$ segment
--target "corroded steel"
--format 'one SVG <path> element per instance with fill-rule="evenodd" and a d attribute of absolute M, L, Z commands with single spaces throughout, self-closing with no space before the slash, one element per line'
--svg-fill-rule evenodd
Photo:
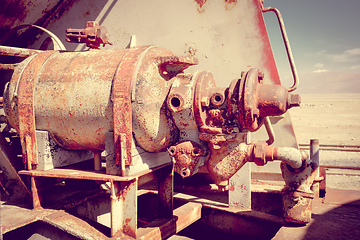
<path fill-rule="evenodd" d="M 0 55 L 10 56 L 23 57 L 29 57 L 29 56 L 43 52 L 44 51 L 39 50 L 29 49 L 13 47 L 4 46 L 0 46 Z"/>
<path fill-rule="evenodd" d="M 277 116 L 282 114 L 292 107 L 296 106 L 300 106 L 300 96 L 296 94 L 292 94 L 287 91 L 286 88 L 280 85 L 266 85 L 262 83 L 265 74 L 256 69 L 251 69 L 241 78 L 245 77 L 244 83 L 240 83 L 239 98 L 244 98 L 239 100 L 239 108 L 243 107 L 243 111 L 239 111 L 238 119 L 244 127 L 251 131 L 256 131 L 261 125 L 264 117 L 269 116 Z M 241 88 L 243 88 L 243 93 L 241 92 Z"/>
<path fill-rule="evenodd" d="M 67 42 L 76 43 L 86 43 L 86 46 L 92 48 L 98 48 L 102 43 L 103 47 L 107 44 L 113 45 L 108 41 L 109 39 L 108 32 L 106 28 L 104 26 L 100 26 L 98 22 L 92 21 L 88 21 L 85 29 L 66 29 L 66 40 Z"/>
<path fill-rule="evenodd" d="M 174 205 L 173 201 L 174 187 L 174 169 L 173 165 L 172 165 L 164 167 L 160 172 L 159 170 L 158 187 L 158 201 L 159 199 L 158 216 L 161 218 L 171 219 L 173 216 L 173 211 Z"/>
<path fill-rule="evenodd" d="M 35 82 L 38 77 L 42 64 L 52 55 L 56 52 L 50 51 L 44 53 L 36 55 L 31 61 L 26 69 L 22 72 L 20 78 L 16 80 L 20 82 L 17 91 L 17 101 L 19 121 L 19 132 L 23 153 L 23 162 L 27 165 L 29 170 L 33 169 L 31 165 L 35 165 L 38 163 L 37 154 L 38 154 L 37 149 L 36 136 L 34 96 Z"/>
<path fill-rule="evenodd" d="M 36 184 L 36 180 L 35 177 L 31 176 L 30 182 L 31 186 L 32 203 L 33 209 L 35 209 L 37 210 L 42 208 L 39 195 L 38 189 Z"/>
<path fill-rule="evenodd" d="M 34 106 L 36 114 L 36 128 L 38 129 L 50 131 L 55 140 L 62 146 L 69 149 L 80 149 L 101 150 L 105 149 L 105 132 L 115 131 L 116 143 L 120 134 L 125 134 L 127 157 L 129 159 L 131 142 L 131 123 L 135 125 L 133 132 L 139 146 L 148 151 L 153 152 L 163 151 L 171 144 L 177 141 L 177 131 L 170 118 L 166 117 L 167 110 L 161 106 L 165 99 L 172 80 L 166 76 L 182 72 L 184 68 L 197 62 L 191 58 L 174 58 L 172 52 L 160 48 L 143 46 L 127 50 L 121 50 L 99 51 L 95 50 L 78 53 L 68 52 L 60 52 L 49 58 L 45 64 L 35 66 L 40 68 L 39 75 L 35 76 L 36 86 L 34 97 Z M 25 71 L 32 66 L 31 62 L 25 61 L 18 66 L 6 91 L 5 104 L 9 121 L 14 128 L 19 129 L 17 106 L 14 101 L 14 93 L 17 93 L 17 84 L 21 85 L 26 79 L 26 75 L 22 74 Z M 118 130 L 118 127 L 126 127 L 126 131 Z M 41 53 L 38 57 L 45 56 L 50 53 Z M 167 73 L 162 72 L 158 69 L 166 69 Z M 21 73 L 24 77 L 17 81 Z M 107 61 L 98 61 L 98 59 L 107 59 Z M 130 91 L 136 85 L 135 92 Z M 132 104 L 130 98 L 134 98 Z"/>
<path fill-rule="evenodd" d="M 284 180 L 286 184 L 285 188 L 282 190 L 283 200 L 283 216 L 285 221 L 300 223 L 305 224 L 311 221 L 311 207 L 312 201 L 311 201 L 314 197 L 314 193 L 310 189 L 316 177 L 316 169 L 318 168 L 317 164 L 313 162 L 309 159 L 307 159 L 308 156 L 306 154 L 302 156 L 304 163 L 302 167 L 298 169 L 294 169 L 290 167 L 290 166 L 283 162 L 281 164 L 281 168 Z"/>
<path fill-rule="evenodd" d="M 121 166 L 122 171 L 122 175 L 124 175 L 124 171 L 125 165 L 130 165 L 132 157 L 131 155 L 132 135 L 132 122 L 131 99 L 131 86 L 133 75 L 135 71 L 136 64 L 140 54 L 149 47 L 144 47 L 131 49 L 125 52 L 123 57 L 116 70 L 112 88 L 113 113 L 114 129 L 115 157 L 116 164 Z"/>
<path fill-rule="evenodd" d="M 191 74 L 182 72 L 188 67 L 198 63 L 196 58 L 175 56 L 170 51 L 152 46 L 137 47 L 125 50 L 88 51 L 79 53 L 57 52 L 46 58 L 47 53 L 36 52 L 35 57 L 26 60 L 15 68 L 14 77 L 6 91 L 5 102 L 8 119 L 20 134 L 29 171 L 21 172 L 31 176 L 34 209 L 41 206 L 35 179 L 42 177 L 100 180 L 111 182 L 111 235 L 119 237 L 121 232 L 137 238 L 137 184 L 155 178 L 155 174 L 125 177 L 125 166 L 132 164 L 131 147 L 135 146 L 151 153 L 168 151 L 175 163 L 175 170 L 183 177 L 193 176 L 204 163 L 210 175 L 217 184 L 224 187 L 230 178 L 249 160 L 261 166 L 272 160 L 282 160 L 283 174 L 287 185 L 284 191 L 284 216 L 287 221 L 307 222 L 312 195 L 308 188 L 313 182 L 311 170 L 314 165 L 296 149 L 275 148 L 269 145 L 275 141 L 268 116 L 283 115 L 289 108 L 300 105 L 300 96 L 288 93 L 295 89 L 298 83 L 296 79 L 293 87 L 286 89 L 281 86 L 264 25 L 258 0 L 247 1 L 225 0 L 226 17 L 231 16 L 230 9 L 240 7 L 242 16 L 248 13 L 253 24 L 242 28 L 240 32 L 247 40 L 238 41 L 246 54 L 232 54 L 244 59 L 241 67 L 258 65 L 259 69 L 252 69 L 233 81 L 229 87 L 217 87 L 212 73 L 201 71 Z M 121 176 L 112 176 L 90 171 L 79 171 L 60 169 L 45 171 L 32 170 L 32 164 L 36 164 L 36 143 L 33 133 L 35 129 L 48 130 L 60 145 L 69 149 L 89 149 L 96 152 L 97 171 L 101 169 L 100 151 L 104 150 L 105 134 L 113 131 L 116 164 L 121 166 Z M 68 41 L 83 42 L 94 49 L 108 42 L 107 30 L 94 22 L 88 22 L 87 29 L 68 29 Z M 173 169 L 166 167 L 159 177 L 159 193 L 160 205 L 165 211 L 158 214 L 163 217 L 171 218 L 173 205 Z M 259 129 L 264 120 L 269 134 L 269 142 L 249 142 L 248 133 Z M 199 14 L 203 14 L 214 3 L 205 0 L 196 2 Z M 160 238 L 168 226 L 172 232 L 178 219 L 173 218 L 160 228 Z M 192 46 L 184 52 L 199 56 L 201 51 Z M 23 94 L 22 87 L 27 84 L 32 90 Z M 28 107 L 18 105 L 18 99 L 26 103 Z M 229 227 L 237 225 L 238 221 L 230 221 Z M 42 62 L 34 62 L 39 58 L 47 59 Z M 107 16 L 116 3 L 106 12 Z M 293 133 L 289 123 L 286 127 Z M 25 119 L 30 119 L 28 127 Z M 235 186 L 233 181 L 228 188 Z M 252 55 L 251 51 L 261 53 Z M 190 216 L 189 221 L 196 219 Z M 207 59 L 207 54 L 201 53 Z"/>
<path fill-rule="evenodd" d="M 168 151 L 171 157 L 172 156 L 173 161 L 176 165 L 176 172 L 180 173 L 180 174 L 183 178 L 188 177 L 196 173 L 196 168 L 198 168 L 200 158 L 205 155 L 205 151 L 202 146 L 193 141 L 183 141 L 171 146 L 168 150 Z"/>
<path fill-rule="evenodd" d="M 159 152 L 166 151 L 167 148 L 178 141 L 179 137 L 179 131 L 175 125 L 166 106 L 167 97 L 169 93 L 169 89 L 175 80 L 173 76 L 181 73 L 188 67 L 198 63 L 197 59 L 190 57 L 179 57 L 175 56 L 168 50 L 151 47 L 146 52 L 140 59 L 138 67 L 134 74 L 134 78 L 132 97 L 133 130 L 137 145 L 149 152 Z"/>
<path fill-rule="evenodd" d="M 14 70 L 17 65 L 18 64 L 0 64 L 0 70 Z"/>

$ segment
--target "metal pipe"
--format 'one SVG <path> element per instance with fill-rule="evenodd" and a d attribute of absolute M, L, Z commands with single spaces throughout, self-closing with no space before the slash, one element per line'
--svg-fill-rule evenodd
<path fill-rule="evenodd" d="M 310 158 L 312 161 L 313 162 L 316 173 L 316 177 L 319 177 L 319 143 L 319 139 L 311 139 L 310 142 Z M 311 188 L 311 190 L 315 193 L 317 193 L 319 190 L 319 183 L 314 183 Z"/>
<path fill-rule="evenodd" d="M 285 26 L 283 19 L 279 10 L 273 7 L 269 7 L 267 8 L 263 8 L 262 11 L 263 13 L 271 11 L 274 12 L 277 17 L 282 35 L 282 36 L 287 54 L 294 80 L 294 82 L 293 86 L 287 89 L 289 93 L 295 90 L 296 90 L 299 84 L 299 80 L 297 72 L 293 58 L 292 52 L 290 46 L 290 45 L 286 31 Z"/>
<path fill-rule="evenodd" d="M 302 165 L 302 157 L 303 159 L 302 153 L 298 149 L 290 147 L 278 147 L 273 149 L 275 150 L 274 154 L 274 159 L 276 160 L 280 160 L 284 162 L 293 168 L 296 169 L 300 168 Z"/>
<path fill-rule="evenodd" d="M 269 117 L 265 117 L 264 122 L 265 127 L 268 135 L 269 137 L 269 138 L 266 142 L 269 146 L 274 143 L 275 139 L 275 134 L 270 121 Z"/>
<path fill-rule="evenodd" d="M 0 70 L 14 70 L 17 65 L 18 64 L 0 64 Z"/>
<path fill-rule="evenodd" d="M 44 51 L 39 50 L 29 49 L 13 47 L 4 46 L 0 46 L 0 55 L 10 56 L 23 57 L 28 57 L 35 54 L 43 52 Z"/>

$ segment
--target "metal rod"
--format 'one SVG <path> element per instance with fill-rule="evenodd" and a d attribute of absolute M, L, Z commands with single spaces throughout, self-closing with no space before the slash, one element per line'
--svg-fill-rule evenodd
<path fill-rule="evenodd" d="M 12 47 L 4 46 L 0 46 L 0 55 L 11 56 L 24 57 L 28 57 L 35 54 L 43 52 L 44 51 L 31 49 Z"/>
<path fill-rule="evenodd" d="M 356 152 L 360 152 L 360 146 L 358 145 L 345 145 L 327 144 L 319 144 L 320 148 L 320 150 L 327 151 L 339 151 Z M 303 149 L 301 150 L 309 150 L 309 144 L 305 144 L 303 143 L 298 145 Z"/>
<path fill-rule="evenodd" d="M 360 149 L 356 149 L 340 148 L 321 148 L 320 146 L 320 151 L 339 151 L 354 152 L 360 152 Z M 299 149 L 304 150 L 308 150 L 311 148 L 307 147 L 302 147 Z"/>
<path fill-rule="evenodd" d="M 343 169 L 358 170 L 360 170 L 360 167 L 348 166 L 341 166 L 325 165 L 320 165 L 320 167 L 324 168 L 328 168 Z"/>
<path fill-rule="evenodd" d="M 275 138 L 275 134 L 271 124 L 270 119 L 269 117 L 265 117 L 264 122 L 267 133 L 269 137 L 269 139 L 265 142 L 270 146 L 273 142 L 274 144 Z"/>
<path fill-rule="evenodd" d="M 338 147 L 347 148 L 345 147 L 352 148 L 350 147 L 355 148 L 360 148 L 360 145 L 348 145 L 332 144 L 319 144 L 320 147 Z M 299 146 L 309 146 L 309 144 L 303 143 L 299 143 Z"/>
<path fill-rule="evenodd" d="M 17 65 L 18 64 L 0 64 L 0 70 L 14 70 Z"/>
<path fill-rule="evenodd" d="M 319 148 L 319 139 L 311 139 L 310 142 L 310 158 L 314 164 L 314 165 L 316 169 L 316 177 L 319 177 Z M 318 193 L 319 189 L 319 183 L 314 183 L 312 186 L 311 190 L 315 193 Z"/>
<path fill-rule="evenodd" d="M 271 11 L 274 12 L 277 17 L 282 35 L 282 36 L 287 54 L 294 80 L 294 82 L 293 86 L 287 89 L 289 93 L 295 90 L 296 90 L 299 84 L 299 80 L 297 72 L 293 58 L 292 52 L 290 46 L 290 45 L 286 31 L 285 26 L 283 19 L 279 10 L 273 7 L 269 7 L 267 8 L 263 8 L 262 11 L 263 13 Z"/>

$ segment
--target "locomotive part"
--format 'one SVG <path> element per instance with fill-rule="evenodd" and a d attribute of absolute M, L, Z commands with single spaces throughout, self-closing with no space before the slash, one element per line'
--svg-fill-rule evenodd
<path fill-rule="evenodd" d="M 175 165 L 175 171 L 184 178 L 194 175 L 204 165 L 215 183 L 222 187 L 246 162 L 253 162 L 261 166 L 270 161 L 279 160 L 289 167 L 283 169 L 284 177 L 291 179 L 295 172 L 310 171 L 311 165 L 303 167 L 306 161 L 296 148 L 278 148 L 270 146 L 264 142 L 248 143 L 248 133 L 258 131 L 267 116 L 277 116 L 283 114 L 292 107 L 300 105 L 300 96 L 289 92 L 286 88 L 280 85 L 263 84 L 264 73 L 255 68 L 241 74 L 241 78 L 233 80 L 228 88 L 218 88 L 211 72 L 199 71 L 193 74 L 185 74 L 184 70 L 198 62 L 196 58 L 176 56 L 166 49 L 153 46 L 142 46 L 129 49 L 100 51 L 95 49 L 83 52 L 70 52 L 46 51 L 29 57 L 15 68 L 13 76 L 4 93 L 4 108 L 8 121 L 19 133 L 23 151 L 23 159 L 30 169 L 35 169 L 38 163 L 35 130 L 48 131 L 56 142 L 65 149 L 90 150 L 95 152 L 96 170 L 101 169 L 100 153 L 105 149 L 105 134 L 114 131 L 114 140 L 116 164 L 122 167 L 131 165 L 132 158 L 131 151 L 132 141 L 144 150 L 151 153 L 168 151 Z M 303 184 L 293 187 L 293 180 L 284 180 L 293 191 L 298 193 Z M 294 197 L 285 201 L 288 206 L 293 205 Z M 298 220 L 288 217 L 289 221 L 305 222 L 309 219 Z"/>

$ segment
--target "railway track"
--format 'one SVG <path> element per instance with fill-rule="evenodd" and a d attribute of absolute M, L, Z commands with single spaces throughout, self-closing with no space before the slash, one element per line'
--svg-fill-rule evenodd
<path fill-rule="evenodd" d="M 360 145 L 336 145 L 324 144 L 320 144 L 319 146 L 321 151 L 341 151 L 356 152 L 360 152 Z M 309 144 L 299 144 L 300 149 L 303 150 L 309 150 L 310 148 Z"/>

